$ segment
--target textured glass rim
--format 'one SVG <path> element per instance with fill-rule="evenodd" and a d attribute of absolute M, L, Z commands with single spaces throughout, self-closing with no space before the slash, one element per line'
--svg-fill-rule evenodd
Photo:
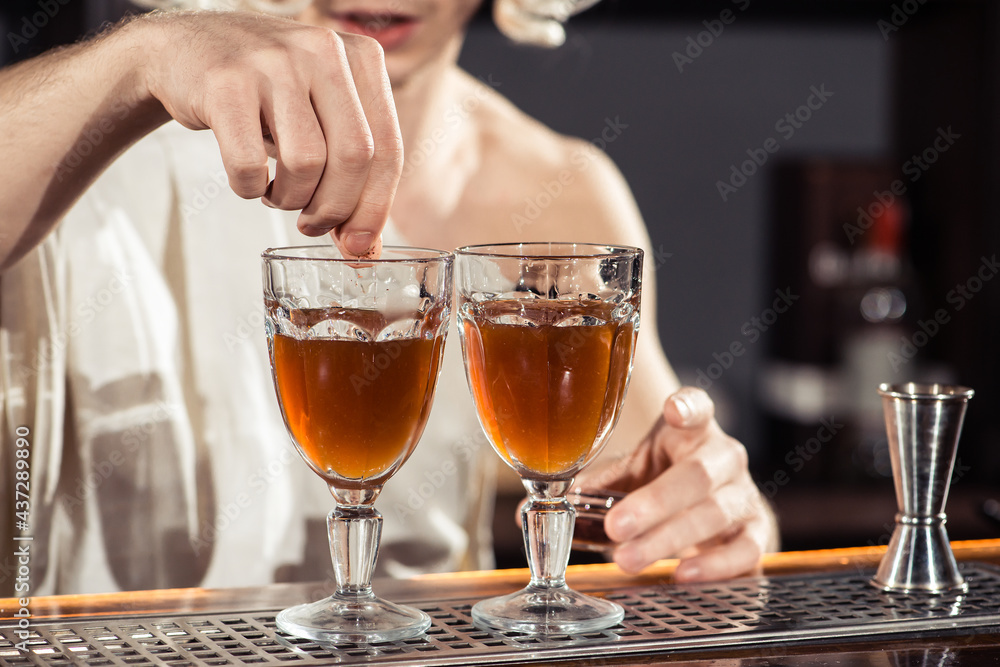
<path fill-rule="evenodd" d="M 267 248 L 261 255 L 262 259 L 269 260 L 319 262 L 335 262 L 355 265 L 360 264 L 398 264 L 429 263 L 442 260 L 447 261 L 453 258 L 453 253 L 435 249 L 418 247 L 391 245 L 383 246 L 382 251 L 395 252 L 407 251 L 419 256 L 407 257 L 377 258 L 309 257 L 287 254 L 292 251 L 332 248 L 339 250 L 335 245 L 303 245 Z"/>
<path fill-rule="evenodd" d="M 633 256 L 640 256 L 643 252 L 641 248 L 623 245 L 582 242 L 542 241 L 538 242 L 517 242 L 469 245 L 457 248 L 454 252 L 456 256 L 481 257 L 504 259 L 543 260 L 549 259 L 556 260 L 597 259 Z M 593 252 L 589 254 L 573 254 L 557 252 L 532 253 L 530 248 L 552 248 L 552 246 L 581 248 L 595 250 L 602 248 L 602 252 Z M 515 247 L 521 251 L 505 252 L 506 248 L 514 251 Z"/>
<path fill-rule="evenodd" d="M 878 391 L 883 396 L 899 399 L 921 399 L 946 400 L 971 399 L 974 395 L 974 390 L 964 386 L 933 383 L 924 383 L 909 382 L 905 383 L 884 383 L 879 386 Z"/>

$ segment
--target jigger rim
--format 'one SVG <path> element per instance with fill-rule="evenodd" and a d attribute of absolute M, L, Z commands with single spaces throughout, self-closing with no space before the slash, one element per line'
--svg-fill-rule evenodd
<path fill-rule="evenodd" d="M 959 385 L 951 385 L 935 383 L 927 383 L 908 382 L 904 383 L 883 383 L 878 386 L 878 393 L 884 397 L 913 400 L 967 400 L 972 398 L 975 392 L 970 388 Z"/>

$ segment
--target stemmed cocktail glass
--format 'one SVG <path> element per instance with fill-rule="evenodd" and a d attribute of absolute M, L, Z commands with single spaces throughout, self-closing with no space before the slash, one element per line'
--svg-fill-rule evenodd
<path fill-rule="evenodd" d="M 344 259 L 333 245 L 270 249 L 262 255 L 268 343 L 275 389 L 288 432 L 306 463 L 327 483 L 337 504 L 328 517 L 329 534 L 337 591 L 327 599 L 286 609 L 277 615 L 277 625 L 286 632 L 318 641 L 365 643 L 396 640 L 420 634 L 430 626 L 430 618 L 422 612 L 377 598 L 372 592 L 371 581 L 381 533 L 382 517 L 373 505 L 383 485 L 410 456 L 421 434 L 429 413 L 450 318 L 453 258 L 450 253 L 410 248 L 384 248 L 379 260 Z"/>
<path fill-rule="evenodd" d="M 524 536 L 531 573 L 530 585 L 517 593 L 481 601 L 471 610 L 475 623 L 501 630 L 551 634 L 585 633 L 612 626 L 623 619 L 623 608 L 611 602 L 583 595 L 566 587 L 565 574 L 572 538 L 574 510 L 565 497 L 575 475 L 599 453 L 614 428 L 628 384 L 639 320 L 642 251 L 636 248 L 572 243 L 525 243 L 464 247 L 455 251 L 458 311 L 467 375 L 481 423 L 496 452 L 520 475 L 530 498 L 522 510 Z"/>

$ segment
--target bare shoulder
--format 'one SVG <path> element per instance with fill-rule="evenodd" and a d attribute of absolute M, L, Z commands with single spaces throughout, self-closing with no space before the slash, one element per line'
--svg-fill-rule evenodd
<path fill-rule="evenodd" d="M 468 190 L 478 209 L 492 211 L 490 231 L 512 240 L 557 239 L 614 243 L 648 246 L 646 230 L 630 189 L 615 164 L 602 150 L 602 146 L 618 137 L 624 128 L 609 118 L 591 141 L 561 135 L 518 109 L 497 91 L 464 74 L 467 95 L 475 95 L 480 102 L 475 115 L 481 158 L 480 168 Z"/>

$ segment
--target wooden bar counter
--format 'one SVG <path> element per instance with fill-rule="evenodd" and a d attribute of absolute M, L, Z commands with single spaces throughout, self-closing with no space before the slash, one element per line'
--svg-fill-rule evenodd
<path fill-rule="evenodd" d="M 781 664 L 898 665 L 1000 664 L 1000 625 L 991 627 L 909 635 L 895 635 L 837 640 L 660 652 L 650 655 L 616 657 L 614 647 L 610 645 L 599 661 L 585 660 L 577 664 L 614 664 L 618 665 L 675 663 L 768 665 Z M 183 589 L 106 594 L 36 597 L 29 600 L 33 623 L 157 615 L 185 615 L 272 610 L 314 599 L 330 585 L 282 584 L 256 588 L 215 590 Z M 402 602 L 478 599 L 522 588 L 528 577 L 527 569 L 417 576 L 409 580 L 377 580 L 376 592 L 383 597 Z M 847 549 L 769 554 L 763 561 L 764 575 L 805 574 L 875 567 L 885 550 L 883 546 Z M 613 565 L 571 566 L 567 576 L 570 586 L 578 590 L 595 593 L 636 586 L 660 587 L 671 582 L 676 561 L 663 561 L 636 576 L 626 575 Z M 954 553 L 959 561 L 976 561 L 1000 565 L 1000 540 L 953 542 Z M 0 625 L 10 625 L 19 606 L 17 599 L 0 599 Z"/>

